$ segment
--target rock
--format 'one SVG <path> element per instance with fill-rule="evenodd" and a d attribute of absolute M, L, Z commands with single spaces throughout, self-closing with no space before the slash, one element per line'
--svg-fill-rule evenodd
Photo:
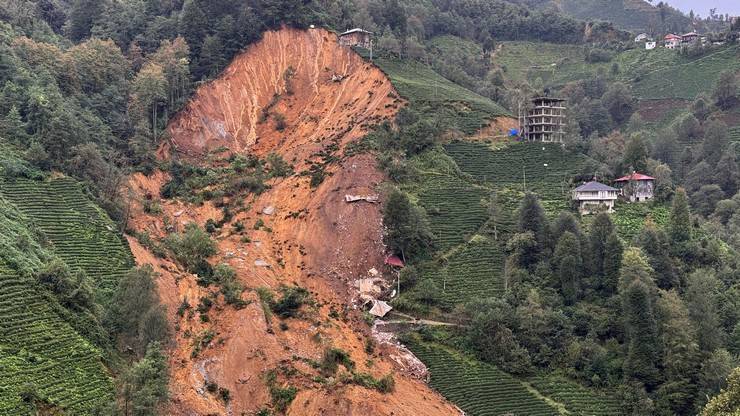
<path fill-rule="evenodd" d="M 262 209 L 262 213 L 265 215 L 273 215 L 275 212 L 275 207 L 271 205 Z"/>
<path fill-rule="evenodd" d="M 266 262 L 267 261 L 261 259 L 257 259 L 254 263 L 256 267 L 270 267 L 270 264 Z"/>
<path fill-rule="evenodd" d="M 176 212 L 173 214 L 176 218 L 177 217 L 181 216 L 184 212 L 184 210 L 180 210 Z"/>

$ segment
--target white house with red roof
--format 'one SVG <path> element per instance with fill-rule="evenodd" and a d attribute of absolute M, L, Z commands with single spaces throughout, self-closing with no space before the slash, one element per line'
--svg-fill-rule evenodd
<path fill-rule="evenodd" d="M 678 48 L 681 45 L 682 37 L 674 34 L 667 34 L 664 38 L 664 44 L 665 48 L 670 49 L 674 49 Z"/>
<path fill-rule="evenodd" d="M 615 180 L 615 186 L 621 190 L 621 194 L 623 197 L 631 202 L 643 202 L 654 198 L 655 178 L 634 171 L 632 174 L 624 176 Z"/>

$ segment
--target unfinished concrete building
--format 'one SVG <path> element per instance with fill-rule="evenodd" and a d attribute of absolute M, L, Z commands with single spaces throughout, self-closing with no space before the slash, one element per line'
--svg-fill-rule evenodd
<path fill-rule="evenodd" d="M 532 105 L 527 111 L 524 122 L 524 134 L 525 140 L 530 141 L 552 142 L 561 143 L 565 135 L 566 115 L 565 99 L 549 97 L 537 97 L 532 100 Z"/>

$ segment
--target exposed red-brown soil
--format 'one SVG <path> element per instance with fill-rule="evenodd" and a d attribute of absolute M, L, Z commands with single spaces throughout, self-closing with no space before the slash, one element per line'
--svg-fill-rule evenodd
<path fill-rule="evenodd" d="M 160 157 L 178 156 L 196 164 L 206 164 L 205 153 L 224 146 L 229 152 L 262 156 L 276 151 L 299 172 L 305 171 L 314 154 L 336 142 L 339 160 L 327 166 L 330 175 L 317 188 L 310 188 L 308 177 L 298 175 L 269 181 L 270 189 L 259 196 L 249 196 L 231 222 L 242 221 L 247 227 L 248 243 L 227 224 L 216 238 L 220 252 L 210 262 L 231 264 L 246 289 L 241 297 L 252 302 L 241 311 L 225 304 L 221 298 L 208 314 L 210 321 L 203 324 L 198 317 L 178 317 L 175 313 L 184 297 L 195 307 L 200 297 L 215 289 L 198 287 L 195 278 L 170 261 L 156 258 L 132 237 L 128 238 L 138 264 L 152 263 L 160 274 L 157 285 L 177 335 L 170 352 L 171 396 L 166 415 L 249 414 L 270 404 L 271 398 L 264 379 L 265 372 L 284 366 L 298 371 L 294 376 L 279 376 L 279 383 L 298 387 L 299 393 L 286 412 L 290 415 L 452 415 L 460 412 L 422 382 L 403 372 L 403 366 L 392 359 L 400 354 L 392 344 L 379 345 L 371 355 L 364 349 L 371 332 L 353 303 L 353 280 L 366 276 L 372 267 L 392 277 L 384 268 L 380 204 L 344 202 L 344 195 L 378 193 L 383 179 L 372 154 L 344 156 L 343 146 L 362 137 L 373 124 L 389 118 L 403 105 L 386 76 L 349 49 L 339 46 L 335 35 L 319 28 L 306 31 L 285 29 L 264 34 L 264 38 L 237 57 L 218 79 L 199 88 L 192 100 L 167 128 L 171 140 L 160 148 Z M 161 201 L 162 214 L 146 214 L 140 201 L 147 195 L 157 197 L 168 176 L 160 171 L 150 176 L 134 175 L 129 182 L 136 196 L 130 219 L 131 228 L 159 238 L 191 221 L 202 225 L 208 218 L 221 219 L 221 212 L 209 202 L 199 206 L 173 200 Z M 387 394 L 330 379 L 324 382 L 313 380 L 317 372 L 302 359 L 318 360 L 329 345 L 349 352 L 358 372 L 367 372 L 378 378 L 392 372 L 395 380 L 395 391 Z M 278 288 L 282 284 L 297 284 L 310 290 L 318 306 L 304 308 L 304 317 L 281 320 L 273 316 L 269 323 L 254 289 L 260 287 Z M 192 358 L 194 338 L 208 329 L 217 334 L 209 346 Z M 228 405 L 204 389 L 207 380 L 230 390 L 231 396 Z M 276 114 L 283 114 L 285 127 L 278 132 Z M 276 208 L 272 216 L 260 213 L 267 205 Z M 260 218 L 266 227 L 255 231 L 252 226 Z M 271 267 L 256 267 L 255 260 L 266 261 Z M 331 75 L 342 75 L 342 81 L 334 82 Z M 287 323 L 288 330 L 279 329 L 279 322 Z"/>
<path fill-rule="evenodd" d="M 649 100 L 640 100 L 639 105 L 637 110 L 643 121 L 652 123 L 659 122 L 665 118 L 667 113 L 670 113 L 676 110 L 676 108 L 685 108 L 689 106 L 689 101 L 680 99 L 653 99 Z"/>
<path fill-rule="evenodd" d="M 516 118 L 508 117 L 497 117 L 480 130 L 473 135 L 465 138 L 467 140 L 493 142 L 497 142 L 509 140 L 509 133 L 510 129 L 518 128 L 518 122 Z"/>

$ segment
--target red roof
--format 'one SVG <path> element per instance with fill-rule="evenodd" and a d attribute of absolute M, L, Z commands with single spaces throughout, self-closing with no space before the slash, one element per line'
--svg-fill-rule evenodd
<path fill-rule="evenodd" d="M 391 256 L 386 257 L 385 262 L 386 265 L 388 265 L 396 267 L 404 267 L 404 263 L 399 257 L 394 255 L 389 255 Z"/>
<path fill-rule="evenodd" d="M 635 172 L 630 175 L 625 176 L 615 180 L 615 182 L 624 182 L 634 180 L 634 181 L 645 180 L 656 180 L 653 177 L 639 173 Z"/>
<path fill-rule="evenodd" d="M 664 37 L 665 40 L 674 40 L 681 39 L 681 37 L 674 34 L 669 34 Z"/>

